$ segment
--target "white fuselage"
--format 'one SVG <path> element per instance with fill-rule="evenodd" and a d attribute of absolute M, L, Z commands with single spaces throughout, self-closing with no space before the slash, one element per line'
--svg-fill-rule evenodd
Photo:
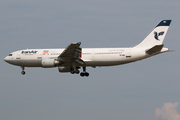
<path fill-rule="evenodd" d="M 81 49 L 81 51 L 78 57 L 78 59 L 69 59 L 69 56 L 73 57 L 71 56 L 77 57 L 75 56 L 77 55 L 72 52 L 70 55 L 70 50 L 68 54 L 63 51 L 68 51 L 67 49 L 31 49 L 21 50 L 14 52 L 13 52 L 8 56 L 4 58 L 5 61 L 13 65 L 21 66 L 22 70 L 21 74 L 24 75 L 25 73 L 24 68 L 27 67 L 41 67 L 45 68 L 58 67 L 59 72 L 69 72 L 72 74 L 76 73 L 77 75 L 81 71 L 77 70 L 82 67 L 84 71 L 80 73 L 80 76 L 84 77 L 84 76 L 88 77 L 90 73 L 86 72 L 86 67 L 91 66 L 91 67 L 102 66 L 111 66 L 124 64 L 144 59 L 152 56 L 158 54 L 169 51 L 168 50 L 168 48 L 163 48 L 159 51 L 155 52 L 154 51 L 158 48 L 162 47 L 161 44 L 160 46 L 156 46 L 150 49 L 144 48 L 143 47 L 139 48 L 135 47 L 131 48 L 87 48 Z M 63 58 L 64 53 L 65 54 L 65 58 Z M 151 51 L 155 53 L 152 54 Z M 58 57 L 61 56 L 61 58 Z"/>
<path fill-rule="evenodd" d="M 84 71 L 80 73 L 81 76 L 89 76 L 89 72 L 86 72 L 86 67 L 89 66 L 93 67 L 100 66 L 111 66 L 124 64 L 144 59 L 164 52 L 169 52 L 168 48 L 163 48 L 163 41 L 168 30 L 171 20 L 162 20 L 150 33 L 143 41 L 134 47 L 126 48 L 80 48 L 81 42 L 76 43 L 72 43 L 67 47 L 64 49 L 32 49 L 20 50 L 12 53 L 8 56 L 4 58 L 5 61 L 9 63 L 14 65 L 21 66 L 23 75 L 25 74 L 24 67 L 42 67 L 46 68 L 53 67 L 58 67 L 59 72 L 68 72 L 79 74 L 79 70 L 78 69 L 82 67 Z"/>
<path fill-rule="evenodd" d="M 150 56 L 145 53 L 145 49 L 131 48 L 86 48 L 82 49 L 82 54 L 81 58 L 86 64 L 86 66 L 90 66 L 94 67 L 99 66 L 109 66 L 125 64 L 131 62 L 132 62 L 146 58 Z M 59 55 L 63 52 L 64 49 L 28 49 L 24 50 L 20 50 L 12 53 L 4 59 L 11 64 L 19 66 L 30 67 L 42 67 L 42 65 L 41 63 L 43 59 L 57 59 Z M 62 65 L 64 66 L 68 66 L 68 64 L 66 65 Z M 48 51 L 49 52 L 44 52 L 44 51 Z"/>

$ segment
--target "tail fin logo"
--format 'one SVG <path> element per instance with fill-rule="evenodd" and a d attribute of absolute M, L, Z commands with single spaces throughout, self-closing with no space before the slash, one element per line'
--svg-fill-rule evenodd
<path fill-rule="evenodd" d="M 155 37 L 154 35 L 154 37 L 157 41 L 158 40 L 160 39 L 158 37 L 164 34 L 164 31 L 160 32 L 161 33 L 154 32 Z"/>

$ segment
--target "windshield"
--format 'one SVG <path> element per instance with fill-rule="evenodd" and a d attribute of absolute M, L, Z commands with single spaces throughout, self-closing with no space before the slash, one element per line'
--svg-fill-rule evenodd
<path fill-rule="evenodd" d="M 9 54 L 9 56 L 12 56 L 12 54 Z"/>

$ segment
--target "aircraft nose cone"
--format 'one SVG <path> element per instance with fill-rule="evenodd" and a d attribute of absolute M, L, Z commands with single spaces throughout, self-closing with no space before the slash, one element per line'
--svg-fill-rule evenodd
<path fill-rule="evenodd" d="M 8 60 L 8 56 L 7 55 L 4 59 L 5 62 L 8 62 L 9 58 Z"/>

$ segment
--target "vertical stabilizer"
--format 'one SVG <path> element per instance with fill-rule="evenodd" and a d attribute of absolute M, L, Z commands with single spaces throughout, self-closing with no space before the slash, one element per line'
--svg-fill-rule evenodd
<path fill-rule="evenodd" d="M 171 22 L 171 20 L 162 20 L 154 29 L 141 43 L 134 47 L 137 47 L 150 48 L 156 45 L 162 45 L 163 41 L 168 30 L 169 26 Z"/>

